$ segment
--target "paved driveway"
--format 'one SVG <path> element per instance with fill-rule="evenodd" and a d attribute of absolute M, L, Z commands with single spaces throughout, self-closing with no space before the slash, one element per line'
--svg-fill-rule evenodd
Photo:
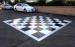
<path fill-rule="evenodd" d="M 44 12 L 52 13 L 61 14 L 68 15 L 75 16 L 75 6 L 36 6 L 36 9 L 37 7 L 39 11 Z"/>
<path fill-rule="evenodd" d="M 67 16 L 56 14 L 42 13 L 29 13 L 17 12 L 13 11 L 1 10 L 0 13 L 0 47 L 75 47 L 75 20 L 74 22 L 75 18 L 75 17 L 71 16 Z M 20 18 L 28 16 L 35 16 L 33 15 L 37 16 L 41 16 L 40 15 L 44 16 L 48 16 L 54 18 L 64 19 L 67 20 L 72 21 L 70 24 L 63 28 L 59 30 L 57 31 L 59 32 L 57 32 L 43 40 L 44 41 L 38 42 L 32 39 L 28 36 L 20 32 L 17 32 L 19 31 L 15 29 L 2 22 L 2 21 L 12 19 Z"/>

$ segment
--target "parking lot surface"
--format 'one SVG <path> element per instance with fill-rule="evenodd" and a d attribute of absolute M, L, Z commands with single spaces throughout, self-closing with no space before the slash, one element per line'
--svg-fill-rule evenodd
<path fill-rule="evenodd" d="M 10 11 L 6 10 L 1 10 L 0 13 L 0 46 L 3 47 L 75 47 L 75 20 L 74 22 L 75 18 L 74 16 L 69 16 L 65 15 L 67 16 L 63 15 L 56 14 L 46 13 L 40 13 L 42 12 L 36 13 L 28 13 L 20 12 L 16 12 L 12 10 L 11 11 L 9 10 Z M 66 20 L 73 21 L 71 23 L 59 30 L 57 30 L 59 31 L 55 33 L 50 36 L 49 36 L 45 39 L 39 42 L 22 33 L 15 29 L 10 26 L 9 26 L 2 21 L 8 20 L 20 18 L 26 17 L 30 17 L 31 16 L 47 16 L 53 18 L 57 18 L 62 20 Z"/>

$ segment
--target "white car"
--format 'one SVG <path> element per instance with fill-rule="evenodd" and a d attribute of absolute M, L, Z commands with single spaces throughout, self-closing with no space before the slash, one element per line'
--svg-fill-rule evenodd
<path fill-rule="evenodd" d="M 2 4 L 2 9 L 9 9 L 7 10 L 12 9 L 14 8 L 9 4 Z"/>
<path fill-rule="evenodd" d="M 15 5 L 14 4 L 14 9 L 15 11 L 19 11 L 30 12 L 35 12 L 37 10 L 33 7 L 28 5 L 28 4 L 23 3 L 19 3 Z"/>

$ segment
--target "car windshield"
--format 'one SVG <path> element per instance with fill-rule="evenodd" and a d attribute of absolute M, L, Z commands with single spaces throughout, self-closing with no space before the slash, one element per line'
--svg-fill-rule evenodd
<path fill-rule="evenodd" d="M 30 6 L 27 4 L 21 4 L 24 6 Z"/>

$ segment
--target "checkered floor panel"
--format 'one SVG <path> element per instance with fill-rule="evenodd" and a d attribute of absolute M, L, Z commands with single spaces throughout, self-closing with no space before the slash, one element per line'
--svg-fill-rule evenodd
<path fill-rule="evenodd" d="M 51 35 L 57 31 L 70 23 L 71 23 L 71 21 L 58 19 L 57 18 L 53 18 L 44 16 L 29 16 L 31 17 L 27 17 L 19 18 L 11 20 L 7 20 L 3 21 L 5 23 L 16 29 L 25 34 L 29 36 L 37 41 L 40 41 Z"/>

